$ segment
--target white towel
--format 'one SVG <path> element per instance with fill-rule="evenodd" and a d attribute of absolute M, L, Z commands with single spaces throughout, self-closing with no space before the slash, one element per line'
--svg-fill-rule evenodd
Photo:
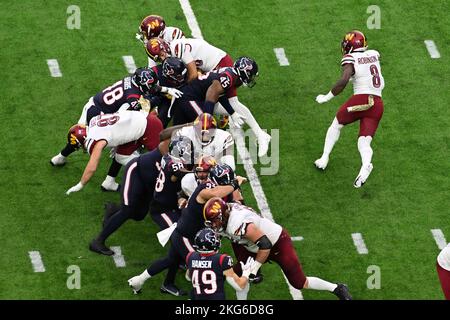
<path fill-rule="evenodd" d="M 169 240 L 177 225 L 177 223 L 174 223 L 174 224 L 167 228 L 157 233 L 158 241 L 159 239 L 160 244 L 164 247 Z"/>

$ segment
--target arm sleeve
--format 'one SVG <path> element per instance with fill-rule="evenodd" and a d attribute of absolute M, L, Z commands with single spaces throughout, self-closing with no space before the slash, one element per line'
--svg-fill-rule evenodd
<path fill-rule="evenodd" d="M 228 113 L 230 115 L 232 115 L 235 111 L 234 109 L 231 105 L 226 96 L 221 96 L 218 101 L 225 109 Z"/>
<path fill-rule="evenodd" d="M 242 290 L 232 277 L 226 277 L 226 281 L 237 291 L 242 291 L 243 289 Z"/>

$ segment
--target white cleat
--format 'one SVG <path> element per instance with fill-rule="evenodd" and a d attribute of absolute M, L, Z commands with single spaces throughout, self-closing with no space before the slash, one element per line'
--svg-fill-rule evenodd
<path fill-rule="evenodd" d="M 55 156 L 50 160 L 51 165 L 54 166 L 61 166 L 65 164 L 66 162 L 66 157 L 65 157 L 60 154 L 59 154 Z"/>
<path fill-rule="evenodd" d="M 330 158 L 326 157 L 322 156 L 322 157 L 318 159 L 314 162 L 315 166 L 319 169 L 325 170 L 327 166 L 329 159 Z"/>
<path fill-rule="evenodd" d="M 114 192 L 119 190 L 120 185 L 114 181 L 109 181 L 105 180 L 101 185 L 101 189 L 104 191 L 114 191 Z"/>
<path fill-rule="evenodd" d="M 371 162 L 369 165 L 361 167 L 360 171 L 356 179 L 355 178 L 354 186 L 355 188 L 359 188 L 362 187 L 367 180 L 373 169 L 373 166 Z"/>
<path fill-rule="evenodd" d="M 141 291 L 142 287 L 144 283 L 141 280 L 139 276 L 136 276 L 128 280 L 128 283 L 129 285 L 132 289 L 134 294 L 139 294 Z"/>
<path fill-rule="evenodd" d="M 271 136 L 265 132 L 263 130 L 259 135 L 257 139 L 258 145 L 259 146 L 258 151 L 258 156 L 261 157 L 265 156 L 267 154 L 269 146 L 271 140 Z"/>

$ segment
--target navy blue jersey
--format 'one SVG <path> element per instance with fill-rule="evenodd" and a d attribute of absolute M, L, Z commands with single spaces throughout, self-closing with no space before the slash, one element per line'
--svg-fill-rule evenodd
<path fill-rule="evenodd" d="M 207 91 L 215 79 L 221 83 L 222 88 L 225 90 L 225 94 L 229 97 L 229 91 L 235 90 L 235 79 L 229 71 L 230 70 L 226 70 L 220 73 L 212 72 L 200 76 L 189 83 L 181 87 L 180 90 L 184 93 L 182 97 L 188 100 L 205 101 Z"/>
<path fill-rule="evenodd" d="M 178 208 L 178 198 L 177 194 L 181 189 L 181 180 L 184 174 L 183 170 L 183 164 L 174 162 L 168 154 L 161 159 L 161 166 L 155 187 L 152 206 L 152 213 L 158 213 Z"/>
<path fill-rule="evenodd" d="M 138 157 L 137 164 L 138 162 L 139 172 L 141 177 L 144 182 L 149 190 L 154 190 L 157 178 L 159 174 L 162 155 L 158 147 L 152 151 L 146 153 Z"/>
<path fill-rule="evenodd" d="M 94 104 L 100 108 L 101 112 L 106 113 L 114 113 L 118 111 L 123 104 L 127 103 L 131 106 L 127 110 L 139 110 L 140 108 L 138 101 L 141 95 L 140 89 L 133 84 L 130 76 L 128 76 L 101 91 L 94 96 Z"/>
<path fill-rule="evenodd" d="M 203 214 L 203 210 L 204 204 L 198 203 L 196 199 L 197 195 L 205 188 L 213 188 L 215 185 L 210 182 L 206 182 L 199 185 L 192 194 L 189 199 L 187 206 L 183 209 L 181 217 L 178 221 L 177 228 L 181 235 L 193 241 L 196 233 L 201 229 L 205 227 L 204 222 Z"/>
<path fill-rule="evenodd" d="M 191 294 L 191 300 L 225 300 L 225 295 L 224 286 L 225 278 L 223 272 L 233 267 L 233 261 L 230 255 L 215 253 L 209 255 L 196 252 L 191 252 L 186 258 L 186 264 L 188 268 L 193 287 Z"/>

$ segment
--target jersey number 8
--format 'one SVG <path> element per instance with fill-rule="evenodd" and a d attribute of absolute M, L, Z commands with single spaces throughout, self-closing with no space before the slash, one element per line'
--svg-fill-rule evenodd
<path fill-rule="evenodd" d="M 105 104 L 110 105 L 114 104 L 117 100 L 120 100 L 123 96 L 122 79 L 111 86 L 103 90 L 104 93 L 103 100 Z"/>

